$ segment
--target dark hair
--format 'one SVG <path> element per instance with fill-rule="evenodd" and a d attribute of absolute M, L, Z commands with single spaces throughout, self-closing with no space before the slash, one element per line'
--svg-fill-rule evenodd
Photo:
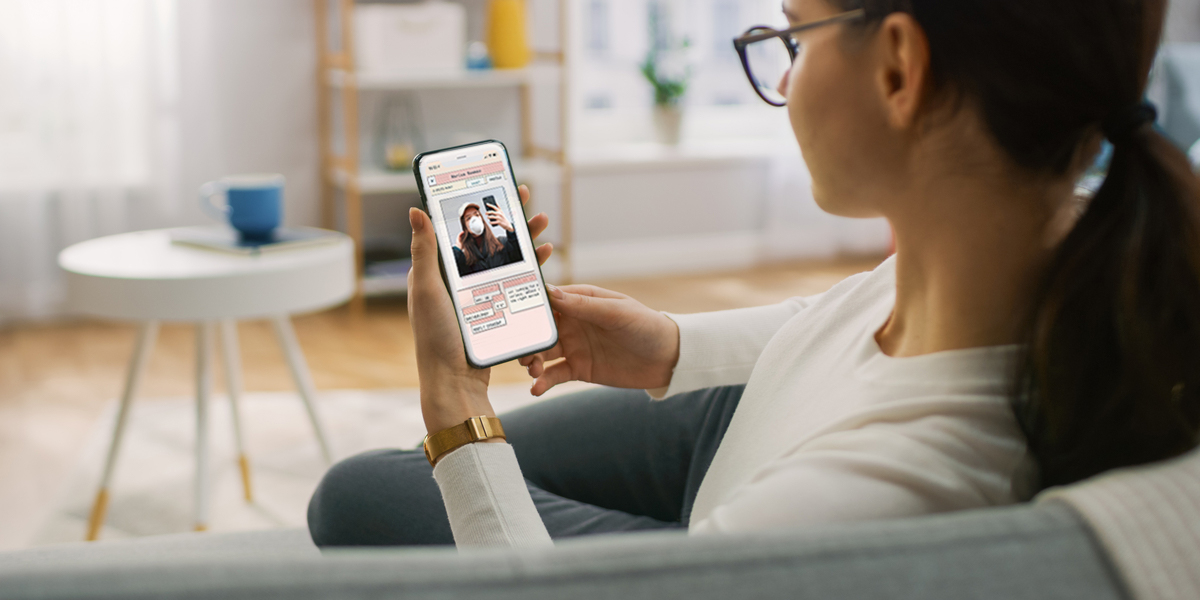
<path fill-rule="evenodd" d="M 1112 468 L 1139 464 L 1179 455 L 1200 444 L 1200 185 L 1183 153 L 1147 123 L 1114 136 L 1114 151 L 1105 181 L 1051 260 L 1029 314 L 1023 356 L 1014 379 L 1014 410 L 1040 468 L 1042 487 L 1071 483 Z M 1134 109 L 1142 98 L 1163 25 L 1166 0 L 831 0 L 843 9 L 865 8 L 864 27 L 875 27 L 891 12 L 912 14 L 928 38 L 934 92 L 954 93 L 978 106 L 992 136 L 1016 164 L 1034 175 L 1062 176 L 1071 172 L 1085 148 L 1094 147 L 1104 124 Z"/>

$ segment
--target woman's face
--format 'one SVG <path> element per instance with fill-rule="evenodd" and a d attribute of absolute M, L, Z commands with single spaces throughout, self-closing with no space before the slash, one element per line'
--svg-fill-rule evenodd
<path fill-rule="evenodd" d="M 483 234 L 483 227 L 485 224 L 482 219 L 482 215 L 480 214 L 479 210 L 474 207 L 468 207 L 463 214 L 463 224 L 469 234 L 477 237 Z M 473 229 L 472 224 L 472 219 L 479 219 L 477 224 L 478 226 Z"/>
<path fill-rule="evenodd" d="M 880 215 L 880 190 L 884 190 L 889 164 L 895 161 L 894 148 L 889 150 L 886 116 L 879 102 L 869 38 L 847 30 L 852 24 L 841 23 L 824 26 L 799 33 L 800 53 L 780 83 L 780 92 L 786 96 L 790 121 L 804 158 L 812 176 L 815 200 L 826 212 L 847 217 L 871 217 Z M 783 0 L 783 10 L 793 26 L 840 14 L 843 10 L 826 0 Z"/>

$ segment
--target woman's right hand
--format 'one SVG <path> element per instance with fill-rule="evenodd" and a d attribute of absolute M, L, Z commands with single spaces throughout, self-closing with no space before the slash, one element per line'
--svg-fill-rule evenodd
<path fill-rule="evenodd" d="M 668 386 L 679 355 L 679 330 L 673 320 L 625 295 L 589 285 L 573 285 L 559 288 L 548 286 L 559 334 L 558 344 L 547 351 L 523 358 L 519 361 L 536 380 L 531 390 L 534 396 L 540 396 L 556 385 L 575 380 L 623 388 L 652 389 Z"/>

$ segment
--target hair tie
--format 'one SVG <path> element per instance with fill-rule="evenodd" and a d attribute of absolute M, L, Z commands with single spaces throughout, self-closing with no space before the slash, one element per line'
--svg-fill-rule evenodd
<path fill-rule="evenodd" d="M 1157 108 L 1150 101 L 1143 101 L 1116 112 L 1102 123 L 1102 130 L 1106 138 L 1115 145 L 1128 142 L 1136 132 L 1146 125 L 1156 121 L 1158 114 Z"/>

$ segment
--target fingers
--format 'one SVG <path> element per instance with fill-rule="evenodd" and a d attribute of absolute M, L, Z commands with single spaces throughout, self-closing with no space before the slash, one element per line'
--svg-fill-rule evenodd
<path fill-rule="evenodd" d="M 535 249 L 539 265 L 544 265 L 551 255 L 553 251 L 553 246 L 549 242 Z"/>
<path fill-rule="evenodd" d="M 613 326 L 629 315 L 632 307 L 623 297 L 615 298 L 576 292 L 548 285 L 552 308 L 562 315 L 604 327 Z M 588 289 L 580 291 L 593 292 L 600 288 L 593 290 Z M 575 289 L 579 286 L 567 286 Z"/>
<path fill-rule="evenodd" d="M 527 371 L 530 376 L 535 379 L 541 376 L 544 371 L 544 365 L 545 361 L 539 356 L 535 356 L 527 368 Z"/>
<path fill-rule="evenodd" d="M 620 293 L 595 286 L 586 284 L 575 284 L 562 286 L 559 288 L 568 293 L 594 297 L 598 298 L 625 299 L 629 298 L 628 296 Z"/>
<path fill-rule="evenodd" d="M 519 364 L 527 368 L 531 366 L 535 361 L 548 362 L 556 360 L 564 356 L 561 344 L 557 344 L 547 351 L 524 357 L 518 360 Z"/>
<path fill-rule="evenodd" d="M 543 233 L 547 227 L 549 222 L 548 216 L 544 213 L 540 213 L 529 219 L 528 226 L 531 238 L 535 239 Z"/>
<path fill-rule="evenodd" d="M 531 237 L 535 239 L 543 233 L 547 226 L 549 221 L 548 216 L 544 213 L 540 213 L 527 221 Z M 527 185 L 522 185 L 518 187 L 518 193 L 523 206 L 527 205 L 531 198 L 530 192 Z"/>
<path fill-rule="evenodd" d="M 562 361 L 546 367 L 544 371 L 537 379 L 534 383 L 531 389 L 532 396 L 541 396 L 555 386 L 575 379 L 572 371 L 572 367 L 569 361 Z"/>
<path fill-rule="evenodd" d="M 539 358 L 544 362 L 550 362 L 562 358 L 564 354 L 561 344 L 556 344 L 555 346 L 543 352 L 533 355 Z"/>

